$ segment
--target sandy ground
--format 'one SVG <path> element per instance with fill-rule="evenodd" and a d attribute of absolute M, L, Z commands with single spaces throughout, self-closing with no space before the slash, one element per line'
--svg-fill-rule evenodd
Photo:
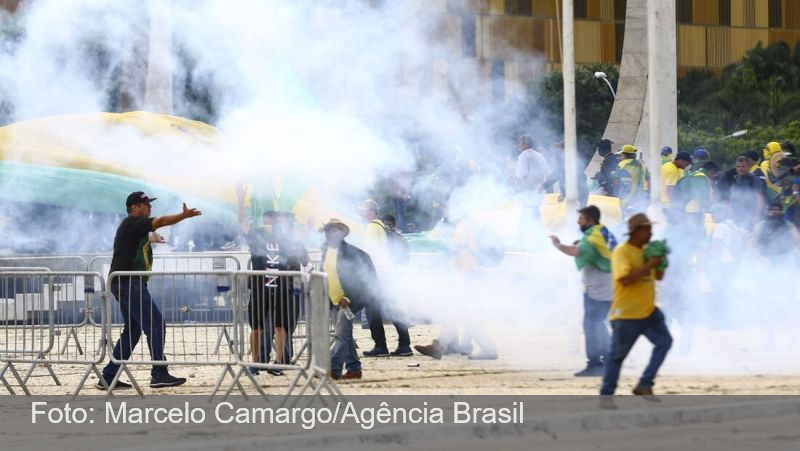
<path fill-rule="evenodd" d="M 567 428 L 556 434 L 530 426 L 526 431 L 475 429 L 454 435 L 443 428 L 429 441 L 414 440 L 414 431 L 407 435 L 386 433 L 366 442 L 358 438 L 362 432 L 328 428 L 309 431 L 256 427 L 233 433 L 220 425 L 168 427 L 155 431 L 144 425 L 117 425 L 66 434 L 41 431 L 32 436 L 25 428 L 0 428 L 0 441 L 14 450 L 59 448 L 67 450 L 106 449 L 269 449 L 320 449 L 453 450 L 518 449 L 593 450 L 760 449 L 764 451 L 800 449 L 800 438 L 796 426 L 800 420 L 800 409 L 766 418 L 753 417 L 720 421 L 709 419 L 693 425 L 678 412 L 640 430 L 631 426 L 631 408 L 635 416 L 644 401 L 630 396 L 618 401 L 620 413 L 575 408 L 577 415 L 586 415 L 581 426 L 609 420 L 609 427 Z M 362 358 L 365 379 L 338 384 L 345 395 L 432 395 L 436 394 L 529 395 L 596 395 L 600 378 L 576 378 L 571 375 L 583 365 L 581 337 L 573 332 L 553 328 L 532 330 L 490 330 L 501 354 L 497 361 L 471 361 L 463 356 L 446 356 L 440 362 L 420 355 L 404 358 Z M 669 356 L 658 381 L 657 392 L 664 394 L 692 394 L 781 395 L 800 394 L 800 349 L 793 334 L 778 333 L 774 345 L 766 346 L 769 338 L 764 330 L 720 330 L 698 329 L 694 334 L 692 347 L 686 347 L 686 339 L 676 330 L 676 347 Z M 221 368 L 195 365 L 173 365 L 170 372 L 190 378 L 186 386 L 157 390 L 146 387 L 150 371 L 144 366 L 133 373 L 146 394 L 209 394 Z M 71 394 L 85 367 L 73 365 L 53 365 L 64 386 L 55 386 L 43 367 L 36 368 L 28 384 L 33 395 Z M 194 345 L 171 340 L 169 359 L 176 360 L 175 350 L 183 348 L 187 361 L 210 355 L 219 330 L 182 330 L 182 338 L 198 337 Z M 649 344 L 644 341 L 637 344 L 623 371 L 619 393 L 628 394 L 648 359 Z M 284 394 L 293 373 L 278 378 L 263 373 L 256 378 L 268 394 Z M 0 411 L 17 412 L 26 423 L 29 407 L 26 397 L 7 397 L 0 405 Z M 428 343 L 439 334 L 436 326 L 417 325 L 411 329 L 412 343 Z M 372 346 L 368 331 L 356 326 L 355 331 L 362 351 Z M 564 404 L 562 399 L 551 403 L 556 421 Z M 738 398 L 718 397 L 705 403 L 736 403 Z M 97 395 L 93 376 L 82 393 Z M 392 327 L 386 326 L 389 342 L 397 340 Z M 592 402 L 592 398 L 576 396 L 573 403 Z M 607 420 L 608 415 L 628 415 L 627 419 Z M 679 401 L 695 402 L 693 397 L 673 397 Z M 329 446 L 331 435 L 338 435 L 340 441 Z M 255 394 L 254 388 L 245 383 L 248 393 Z M 672 418 L 682 418 L 673 424 Z"/>
<path fill-rule="evenodd" d="M 586 395 L 597 394 L 600 378 L 576 378 L 571 375 L 584 364 L 581 335 L 558 329 L 534 330 L 491 330 L 490 334 L 497 344 L 500 356 L 497 361 L 472 361 L 463 356 L 446 356 L 439 361 L 420 355 L 403 358 L 362 358 L 364 376 L 363 380 L 340 382 L 344 394 L 467 394 Z M 676 343 L 660 373 L 656 389 L 660 394 L 800 394 L 800 349 L 797 335 L 779 333 L 774 344 L 767 345 L 768 336 L 764 330 L 719 330 L 699 329 L 694 332 L 692 346 L 688 347 L 679 330 L 675 331 Z M 222 368 L 221 366 L 171 365 L 171 373 L 190 378 L 184 387 L 154 390 L 147 387 L 149 368 L 144 366 L 135 367 L 134 375 L 146 393 L 181 394 L 209 394 Z M 63 385 L 56 386 L 43 366 L 37 367 L 27 385 L 33 394 L 48 395 L 72 393 L 86 366 L 72 365 L 53 365 Z M 214 329 L 181 331 L 185 344 L 169 339 L 168 360 L 177 360 L 176 349 L 182 349 L 188 362 L 210 356 L 218 331 Z M 650 345 L 642 338 L 625 364 L 619 394 L 628 394 L 648 361 Z M 266 391 L 273 394 L 285 392 L 294 373 L 276 377 L 262 373 L 256 378 Z M 418 325 L 411 329 L 412 344 L 429 343 L 438 333 L 438 326 Z M 368 331 L 356 326 L 355 331 L 361 351 L 371 348 Z M 93 386 L 96 378 L 92 375 L 84 393 L 97 394 Z M 393 327 L 386 325 L 389 344 L 396 340 Z M 223 354 L 213 357 L 225 362 L 229 358 Z M 28 365 L 16 364 L 22 372 Z M 78 335 L 92 339 L 94 335 Z M 71 347 L 66 355 L 74 354 Z M 247 392 L 256 393 L 251 386 Z M 140 352 L 147 349 L 140 344 Z"/>

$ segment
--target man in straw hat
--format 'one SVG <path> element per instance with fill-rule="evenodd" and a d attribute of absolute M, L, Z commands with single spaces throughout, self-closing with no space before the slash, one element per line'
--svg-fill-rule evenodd
<path fill-rule="evenodd" d="M 673 340 L 667 328 L 664 315 L 655 305 L 655 281 L 663 279 L 664 273 L 656 268 L 663 262 L 662 258 L 645 259 L 645 248 L 652 238 L 652 224 L 645 214 L 639 213 L 630 217 L 627 223 L 629 239 L 614 249 L 611 260 L 613 289 L 610 317 L 612 328 L 612 336 L 610 352 L 605 362 L 605 370 L 600 395 L 614 395 L 623 362 L 639 337 L 643 334 L 654 346 L 650 361 L 633 392 L 637 395 L 643 395 L 648 401 L 659 401 L 654 395 L 652 388 L 658 370 L 664 361 Z M 603 398 L 601 407 L 614 408 L 613 402 L 608 398 Z"/>
<path fill-rule="evenodd" d="M 350 232 L 349 227 L 340 220 L 332 218 L 319 230 L 325 234 L 325 243 L 322 248 L 323 271 L 328 274 L 328 287 L 330 301 L 338 310 L 335 332 L 335 341 L 331 353 L 331 378 L 336 379 L 362 379 L 362 370 L 353 335 L 352 318 L 369 304 L 377 304 L 378 286 L 375 268 L 371 258 L 366 252 L 348 243 L 344 239 Z M 348 370 L 342 375 L 342 366 Z"/>

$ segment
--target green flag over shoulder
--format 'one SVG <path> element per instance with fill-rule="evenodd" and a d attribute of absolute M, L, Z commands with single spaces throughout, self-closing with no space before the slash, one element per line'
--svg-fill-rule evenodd
<path fill-rule="evenodd" d="M 579 250 L 579 254 L 575 259 L 576 266 L 580 270 L 587 266 L 591 266 L 603 272 L 611 272 L 611 264 L 610 259 L 612 250 L 616 247 L 617 243 L 616 239 L 609 229 L 599 223 L 586 230 L 578 245 Z"/>

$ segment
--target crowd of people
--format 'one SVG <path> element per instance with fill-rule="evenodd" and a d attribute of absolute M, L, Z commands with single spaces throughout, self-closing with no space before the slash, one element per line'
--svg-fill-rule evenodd
<path fill-rule="evenodd" d="M 650 397 L 657 372 L 673 342 L 667 326 L 672 317 L 683 323 L 691 282 L 705 266 L 715 268 L 709 279 L 713 296 L 719 300 L 733 295 L 727 279 L 741 269 L 743 250 L 749 248 L 756 260 L 771 269 L 795 267 L 800 240 L 800 166 L 791 143 L 769 142 L 761 154 L 751 150 L 737 157 L 733 168 L 723 172 L 704 148 L 674 153 L 669 147 L 662 148 L 661 201 L 666 222 L 663 233 L 672 250 L 662 241 L 651 242 L 653 224 L 642 212 L 650 206 L 650 174 L 635 145 L 624 145 L 614 154 L 611 141 L 603 140 L 596 147 L 603 160 L 594 180 L 599 193 L 618 198 L 627 224 L 627 240 L 619 244 L 613 232 L 601 223 L 600 209 L 589 204 L 579 211 L 578 225 L 584 237 L 573 245 L 564 244 L 555 236 L 550 236 L 553 246 L 574 258 L 584 284 L 584 329 L 587 366 L 575 376 L 603 376 L 601 395 L 614 394 L 622 363 L 641 334 L 655 344 L 651 361 L 633 393 Z M 351 229 L 342 220 L 331 219 L 319 230 L 324 236 L 321 265 L 328 278 L 329 298 L 336 317 L 331 373 L 333 379 L 361 379 L 363 372 L 360 357 L 405 357 L 413 355 L 408 317 L 392 309 L 395 304 L 381 287 L 381 280 L 409 261 L 409 248 L 393 215 L 380 216 L 381 206 L 371 198 L 358 207 L 365 227 L 358 247 L 346 241 Z M 302 308 L 291 277 L 252 276 L 249 281 L 248 317 L 250 324 L 251 376 L 263 369 L 277 377 L 293 359 L 292 338 Z M 266 210 L 258 221 L 251 222 L 245 211 L 246 190 L 237 188 L 240 226 L 252 256 L 252 270 L 308 270 L 311 266 L 306 244 L 293 233 L 290 214 Z M 518 155 L 511 180 L 521 207 L 520 237 L 544 236 L 539 209 L 545 193 L 558 182 L 563 194 L 564 168 L 535 148 L 529 135 L 518 139 Z M 173 217 L 149 218 L 149 203 L 154 200 L 137 191 L 128 200 L 128 217 L 118 229 L 112 269 L 147 268 L 152 255 L 131 255 L 142 243 L 159 242 L 153 230 L 200 214 L 190 208 Z M 455 321 L 442 325 L 441 335 L 431 344 L 414 346 L 418 353 L 437 359 L 447 354 L 469 355 L 471 359 L 497 359 L 497 349 L 481 330 L 479 320 L 468 324 Z M 465 218 L 452 224 L 451 243 L 452 269 L 466 276 L 480 271 L 479 252 L 497 253 L 478 240 L 480 226 Z M 163 326 L 157 313 L 146 320 L 122 309 L 131 325 L 118 344 L 114 354 L 129 355 L 142 332 L 153 339 L 152 360 L 164 360 L 158 339 Z M 370 349 L 359 354 L 353 335 L 353 320 L 360 315 L 373 343 Z M 149 301 L 145 279 L 140 281 L 141 293 L 114 292 L 121 305 Z M 165 366 L 155 366 L 151 386 L 180 384 L 184 382 L 167 374 Z M 655 282 L 664 279 L 668 252 L 671 277 L 659 291 L 664 313 L 655 304 Z M 398 344 L 390 351 L 384 328 L 384 318 L 396 329 Z M 109 364 L 101 388 L 113 379 L 118 368 Z M 589 183 L 582 183 L 580 200 L 585 204 Z M 394 203 L 404 222 L 406 213 Z M 127 223 L 137 224 L 132 233 Z M 710 228 L 705 215 L 713 217 Z M 606 322 L 611 321 L 611 335 Z"/>
<path fill-rule="evenodd" d="M 666 241 L 651 242 L 651 222 L 641 213 L 650 203 L 650 176 L 635 147 L 627 144 L 617 153 L 611 153 L 612 141 L 602 140 L 596 147 L 603 160 L 595 179 L 602 194 L 619 198 L 623 216 L 627 218 L 629 241 L 619 246 L 612 232 L 600 223 L 600 209 L 590 205 L 579 210 L 578 224 L 584 235 L 575 245 L 564 244 L 555 236 L 551 236 L 552 244 L 563 253 L 574 257 L 584 284 L 584 330 L 587 366 L 575 376 L 603 376 L 601 395 L 614 395 L 622 363 L 639 335 L 644 335 L 654 346 L 651 359 L 633 392 L 655 401 L 652 389 L 656 374 L 673 342 L 667 326 L 672 318 L 683 328 L 682 345 L 687 349 L 691 346 L 693 326 L 702 310 L 718 324 L 725 324 L 748 296 L 750 287 L 777 286 L 784 280 L 793 280 L 796 274 L 800 244 L 796 206 L 800 198 L 800 169 L 792 143 L 769 142 L 761 153 L 749 151 L 737 156 L 734 167 L 723 173 L 705 148 L 674 153 L 668 146 L 661 150 L 661 202 L 666 223 L 663 232 Z M 762 308 L 746 314 L 749 325 L 758 320 L 758 313 L 765 317 L 770 344 L 774 345 L 775 330 L 786 324 L 794 309 L 771 309 L 776 314 L 766 314 Z M 662 283 L 658 296 L 664 312 L 655 306 L 655 282 L 663 279 L 668 264 L 672 275 Z M 696 288 L 701 277 L 710 282 L 710 295 L 704 300 Z M 614 408 L 613 401 L 603 400 L 603 407 Z M 609 337 L 606 319 L 610 319 L 612 333 Z M 743 277 L 746 283 L 736 284 Z"/>

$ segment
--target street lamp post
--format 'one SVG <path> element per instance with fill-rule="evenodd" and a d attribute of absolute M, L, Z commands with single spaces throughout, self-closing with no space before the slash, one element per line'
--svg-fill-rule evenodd
<path fill-rule="evenodd" d="M 616 98 L 616 94 L 614 89 L 610 82 L 609 81 L 606 74 L 603 72 L 595 72 L 594 75 L 596 79 L 605 81 L 611 91 L 613 97 Z"/>
<path fill-rule="evenodd" d="M 746 130 L 740 130 L 733 133 L 729 135 L 723 137 L 723 139 L 726 139 L 734 137 L 739 137 L 744 135 L 748 133 L 748 130 L 744 129 Z"/>

